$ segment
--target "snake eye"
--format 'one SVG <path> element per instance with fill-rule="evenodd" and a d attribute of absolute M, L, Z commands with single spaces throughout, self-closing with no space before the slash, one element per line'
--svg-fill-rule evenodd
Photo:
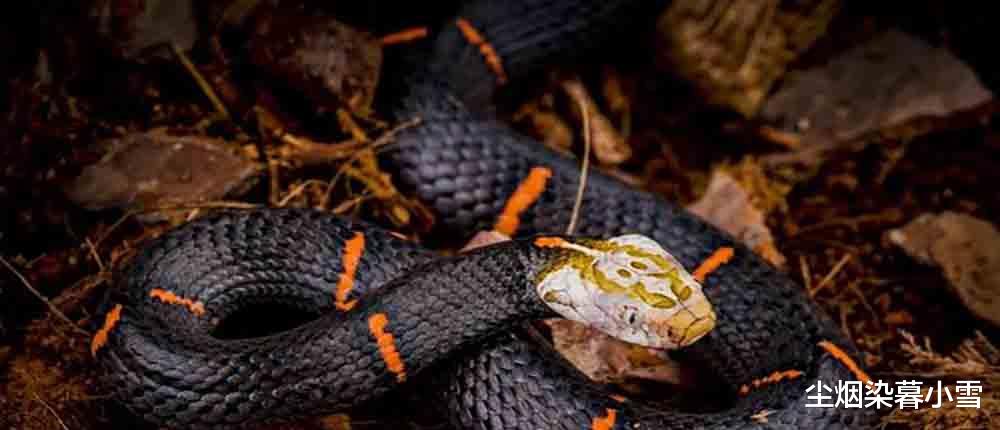
<path fill-rule="evenodd" d="M 638 270 L 645 270 L 649 267 L 647 265 L 641 262 L 635 261 L 629 262 L 631 267 Z"/>
<path fill-rule="evenodd" d="M 630 325 L 634 325 L 636 321 L 637 315 L 635 309 L 628 307 L 630 308 L 625 308 L 624 313 L 625 311 L 624 320 Z"/>
<path fill-rule="evenodd" d="M 617 274 L 623 278 L 627 278 L 631 277 L 632 273 L 625 269 L 618 269 L 617 272 Z"/>

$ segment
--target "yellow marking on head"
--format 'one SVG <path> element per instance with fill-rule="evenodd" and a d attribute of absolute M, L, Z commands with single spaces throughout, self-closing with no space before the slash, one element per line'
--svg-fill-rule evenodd
<path fill-rule="evenodd" d="M 662 294 L 649 292 L 641 281 L 632 284 L 624 285 L 611 279 L 601 270 L 595 266 L 596 258 L 605 253 L 619 251 L 638 258 L 646 258 L 665 272 L 649 274 L 651 276 L 668 280 L 674 292 L 680 291 L 686 293 L 683 300 L 691 296 L 692 290 L 681 280 L 678 268 L 661 256 L 650 253 L 630 245 L 618 245 L 609 241 L 581 240 L 579 245 L 559 238 L 542 237 L 535 240 L 536 245 L 541 246 L 560 247 L 578 252 L 564 257 L 539 273 L 539 282 L 547 275 L 567 266 L 577 271 L 583 279 L 609 293 L 622 293 L 656 308 L 669 308 L 676 305 L 676 301 Z M 649 269 L 648 265 L 637 261 L 632 261 L 629 266 L 641 270 Z M 632 274 L 627 269 L 621 268 L 616 271 L 622 278 L 629 278 Z"/>
<path fill-rule="evenodd" d="M 602 417 L 595 417 L 592 422 L 591 430 L 611 430 L 615 426 L 616 420 L 617 410 L 610 408 L 606 408 L 606 415 Z"/>
<path fill-rule="evenodd" d="M 199 301 L 194 301 L 190 299 L 181 297 L 170 291 L 157 288 L 155 288 L 150 291 L 149 296 L 157 299 L 164 303 L 183 306 L 196 315 L 200 316 L 204 314 L 205 312 L 204 304 Z"/>
<path fill-rule="evenodd" d="M 872 381 L 868 374 L 860 368 L 860 366 L 842 349 L 831 342 L 824 340 L 817 344 L 848 368 L 855 376 L 858 380 L 867 385 L 871 385 Z"/>
<path fill-rule="evenodd" d="M 94 336 L 91 343 L 91 350 L 92 356 L 95 356 L 99 349 L 103 347 L 107 342 L 110 332 L 117 324 L 120 319 L 122 309 L 122 305 L 117 304 L 106 314 L 104 323 Z"/>
<path fill-rule="evenodd" d="M 632 285 L 630 289 L 630 296 L 637 298 L 655 308 L 670 308 L 676 305 L 676 301 L 664 295 L 650 292 L 646 290 L 645 285 L 640 282 Z"/>
<path fill-rule="evenodd" d="M 703 282 L 708 275 L 730 260 L 734 255 L 734 249 L 730 247 L 721 247 L 715 251 L 712 255 L 702 262 L 700 266 L 693 272 L 692 276 L 699 282 Z"/>
<path fill-rule="evenodd" d="M 692 289 L 688 286 L 682 284 L 678 279 L 678 282 L 671 282 L 671 288 L 672 292 L 682 301 L 686 300 L 690 297 L 692 293 Z"/>
<path fill-rule="evenodd" d="M 533 167 L 528 175 L 519 185 L 508 199 L 504 208 L 499 216 L 493 229 L 508 236 L 513 236 L 519 226 L 521 214 L 537 201 L 544 191 L 548 180 L 552 175 L 552 171 L 546 167 Z"/>
<path fill-rule="evenodd" d="M 639 235 L 628 234 L 605 240 L 586 239 L 566 240 L 544 240 L 549 246 L 571 251 L 553 255 L 535 276 L 536 287 L 541 298 L 547 305 L 564 317 L 590 325 L 621 340 L 661 348 L 673 348 L 693 343 L 709 332 L 715 325 L 716 317 L 707 298 L 701 292 L 701 288 L 676 260 L 653 240 Z"/>
<path fill-rule="evenodd" d="M 363 233 L 357 231 L 353 238 L 346 241 L 342 259 L 343 271 L 338 282 L 335 295 L 335 305 L 337 309 L 345 312 L 351 310 L 357 303 L 356 299 L 348 301 L 347 297 L 353 288 L 355 279 L 356 271 L 365 246 L 365 239 Z"/>
<path fill-rule="evenodd" d="M 401 383 L 406 380 L 406 376 L 405 367 L 401 357 L 396 348 L 395 339 L 391 332 L 385 331 L 388 324 L 387 314 L 382 313 L 375 313 L 369 317 L 368 323 L 370 332 L 376 340 L 379 351 L 388 370 L 396 375 L 397 381 Z"/>

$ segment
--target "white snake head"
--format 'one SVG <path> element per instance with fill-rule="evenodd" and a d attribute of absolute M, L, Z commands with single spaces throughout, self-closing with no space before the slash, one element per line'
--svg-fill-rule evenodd
<path fill-rule="evenodd" d="M 540 271 L 536 285 L 538 294 L 547 305 L 563 317 L 588 325 L 626 342 L 655 348 L 674 349 L 692 344 L 714 328 L 716 321 L 716 315 L 701 286 L 681 265 L 678 261 L 653 240 L 641 235 L 624 235 L 607 240 L 557 240 L 548 245 L 567 249 L 572 251 Z"/>

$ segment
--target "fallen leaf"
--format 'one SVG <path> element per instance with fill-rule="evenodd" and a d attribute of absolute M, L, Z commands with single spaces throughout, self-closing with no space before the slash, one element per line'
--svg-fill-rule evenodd
<path fill-rule="evenodd" d="M 76 204 L 89 209 L 120 207 L 181 205 L 215 200 L 244 191 L 252 185 L 252 179 L 259 171 L 257 164 L 240 156 L 222 140 L 201 136 L 173 136 L 160 129 L 132 134 L 108 143 L 112 148 L 100 161 L 87 167 L 65 189 L 68 198 Z"/>
<path fill-rule="evenodd" d="M 749 192 L 729 174 L 717 170 L 712 176 L 707 190 L 700 199 L 688 206 L 689 210 L 721 229 L 734 236 L 761 256 L 776 266 L 781 267 L 785 266 L 786 258 L 775 248 L 773 235 L 765 222 L 765 214 L 754 206 Z"/>
<path fill-rule="evenodd" d="M 922 215 L 902 228 L 889 231 L 887 237 L 889 241 L 903 249 L 907 254 L 921 262 L 940 268 L 952 289 L 967 308 L 978 317 L 1000 326 L 1000 232 L 990 223 L 967 215 L 950 212 L 945 212 L 939 215 L 929 214 Z"/>
<path fill-rule="evenodd" d="M 554 346 L 560 353 L 578 369 L 593 380 L 604 383 L 621 382 L 631 378 L 652 380 L 674 384 L 680 384 L 682 379 L 680 365 L 669 358 L 664 352 L 624 342 L 583 324 L 572 321 L 559 319 L 545 320 L 551 328 Z"/>

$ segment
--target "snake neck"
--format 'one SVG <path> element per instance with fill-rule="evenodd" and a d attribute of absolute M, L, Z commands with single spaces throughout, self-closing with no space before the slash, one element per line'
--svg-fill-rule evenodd
<path fill-rule="evenodd" d="M 522 240 L 508 242 L 475 250 L 458 258 L 439 260 L 419 267 L 402 275 L 385 287 L 386 293 L 375 297 L 360 310 L 358 318 L 370 320 L 373 315 L 384 314 L 389 321 L 397 342 L 397 350 L 411 369 L 416 373 L 430 365 L 441 361 L 441 357 L 475 344 L 502 331 L 508 331 L 522 321 L 550 316 L 554 314 L 537 295 L 535 284 L 536 278 L 546 263 L 558 257 L 564 251 L 538 248 L 529 241 Z"/>

